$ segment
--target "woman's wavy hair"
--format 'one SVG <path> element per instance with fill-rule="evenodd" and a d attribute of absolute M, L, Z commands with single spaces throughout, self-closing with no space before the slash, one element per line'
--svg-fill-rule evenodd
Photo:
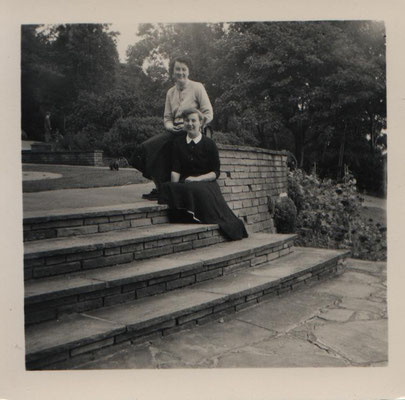
<path fill-rule="evenodd" d="M 185 110 L 181 113 L 182 118 L 186 118 L 188 115 L 196 113 L 199 117 L 200 122 L 204 122 L 205 121 L 205 117 L 201 112 L 201 111 L 196 108 L 189 108 Z"/>
<path fill-rule="evenodd" d="M 187 65 L 187 67 L 188 67 L 190 74 L 193 68 L 192 62 L 190 58 L 186 56 L 177 56 L 170 61 L 169 68 L 169 76 L 171 77 L 173 76 L 174 66 L 176 62 L 180 62 Z"/>

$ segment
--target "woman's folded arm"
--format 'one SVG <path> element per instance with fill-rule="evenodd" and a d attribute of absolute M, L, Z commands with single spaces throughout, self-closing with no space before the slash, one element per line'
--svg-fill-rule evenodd
<path fill-rule="evenodd" d="M 213 181 L 217 179 L 217 176 L 215 172 L 213 171 L 212 171 L 205 174 L 197 176 L 190 176 L 185 179 L 185 182 L 208 181 Z"/>

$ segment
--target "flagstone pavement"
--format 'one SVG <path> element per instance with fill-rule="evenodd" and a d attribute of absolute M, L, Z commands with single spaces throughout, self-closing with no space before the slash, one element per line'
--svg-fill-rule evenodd
<path fill-rule="evenodd" d="M 319 284 L 315 284 L 293 293 L 273 299 L 235 314 L 227 319 L 214 322 L 192 329 L 178 332 L 162 338 L 150 337 L 147 342 L 136 344 L 127 344 L 98 358 L 76 366 L 77 369 L 182 368 L 312 367 L 379 366 L 388 365 L 388 351 L 386 285 L 386 262 L 371 262 L 349 259 L 346 272 L 339 276 Z"/>

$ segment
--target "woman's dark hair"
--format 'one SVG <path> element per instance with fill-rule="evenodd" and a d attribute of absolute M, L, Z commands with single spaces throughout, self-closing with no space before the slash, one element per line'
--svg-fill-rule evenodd
<path fill-rule="evenodd" d="M 176 62 L 179 62 L 187 65 L 189 72 L 191 72 L 193 67 L 192 62 L 190 58 L 186 56 L 179 56 L 174 58 L 170 61 L 169 68 L 169 76 L 172 77 L 174 69 L 174 66 Z"/>
<path fill-rule="evenodd" d="M 195 108 L 189 108 L 183 111 L 181 116 L 184 118 L 191 114 L 198 114 L 200 122 L 202 122 L 205 120 L 205 116 L 201 113 L 201 111 Z"/>

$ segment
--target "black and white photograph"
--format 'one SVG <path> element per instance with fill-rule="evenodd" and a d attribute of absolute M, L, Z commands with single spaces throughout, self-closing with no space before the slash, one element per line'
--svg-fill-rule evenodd
<path fill-rule="evenodd" d="M 13 161 L 18 179 L 14 196 L 19 215 L 10 211 L 16 247 L 9 291 L 16 280 L 15 303 L 4 303 L 17 333 L 12 354 L 18 353 L 18 372 L 27 378 L 25 396 L 19 398 L 112 398 L 101 386 L 111 384 L 106 376 L 128 378 L 118 399 L 170 398 L 209 399 L 308 398 L 383 399 L 401 384 L 398 362 L 404 349 L 397 346 L 401 311 L 399 289 L 404 279 L 398 254 L 400 230 L 388 224 L 388 204 L 400 205 L 400 196 L 390 197 L 403 164 L 392 157 L 399 154 L 400 144 L 392 144 L 400 124 L 393 116 L 401 110 L 390 98 L 390 74 L 397 61 L 389 50 L 390 40 L 398 40 L 395 24 L 375 13 L 302 18 L 293 13 L 278 18 L 261 2 L 263 13 L 220 13 L 213 18 L 175 17 L 175 4 L 170 19 L 149 11 L 141 18 L 86 18 L 49 16 L 19 19 L 13 26 L 18 34 L 13 51 L 18 63 L 14 105 Z M 34 379 L 44 382 L 50 376 L 57 378 L 46 395 L 34 387 Z M 352 392 L 342 384 L 359 374 Z M 74 375 L 71 394 L 59 392 Z M 294 378 L 305 388 L 292 393 Z M 157 383 L 173 376 L 166 390 Z M 319 378 L 325 386 L 311 392 Z M 391 389 L 382 389 L 384 379 L 391 382 Z M 130 379 L 141 380 L 137 392 Z M 217 382 L 222 375 L 234 383 Z M 274 387 L 281 398 L 267 391 Z M 80 383 L 90 386 L 80 393 Z M 186 7 L 204 7 L 190 2 Z M 205 388 L 211 376 L 213 387 Z"/>

